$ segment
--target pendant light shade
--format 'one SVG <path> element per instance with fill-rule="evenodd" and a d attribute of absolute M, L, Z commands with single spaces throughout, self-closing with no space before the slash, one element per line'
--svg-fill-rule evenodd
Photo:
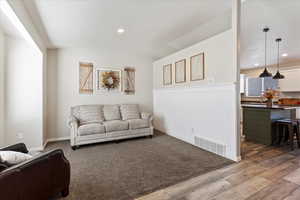
<path fill-rule="evenodd" d="M 280 73 L 278 70 L 277 72 L 273 78 L 274 79 L 284 79 L 285 78 L 284 75 L 280 74 Z"/>
<path fill-rule="evenodd" d="M 272 77 L 272 73 L 268 72 L 267 67 L 267 33 L 268 33 L 270 29 L 267 27 L 263 29 L 263 31 L 265 34 L 265 68 L 263 72 L 259 75 L 260 78 L 271 77 Z"/>
<path fill-rule="evenodd" d="M 282 74 L 281 75 L 279 70 L 280 64 L 279 66 L 280 51 L 280 43 L 282 40 L 281 38 L 277 38 L 275 41 L 277 42 L 278 51 L 277 60 L 277 72 L 273 78 L 274 79 L 283 79 L 285 78 Z"/>
<path fill-rule="evenodd" d="M 261 73 L 259 77 L 262 78 L 268 77 L 272 77 L 272 73 L 268 72 L 267 68 L 266 67 L 262 73 Z"/>

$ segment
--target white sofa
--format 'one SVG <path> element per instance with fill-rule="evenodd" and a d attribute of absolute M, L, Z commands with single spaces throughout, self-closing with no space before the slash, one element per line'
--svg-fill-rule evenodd
<path fill-rule="evenodd" d="M 84 105 L 76 106 L 71 108 L 71 113 L 70 117 L 69 124 L 71 135 L 70 134 L 71 145 L 73 150 L 77 149 L 81 145 L 101 142 L 110 141 L 143 136 L 151 136 L 152 138 L 153 133 L 152 116 L 148 113 L 140 113 L 138 104 L 122 104 L 120 105 Z"/>

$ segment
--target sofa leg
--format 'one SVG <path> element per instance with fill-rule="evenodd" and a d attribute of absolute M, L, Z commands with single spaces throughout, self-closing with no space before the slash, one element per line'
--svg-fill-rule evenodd
<path fill-rule="evenodd" d="M 74 150 L 74 151 L 80 148 L 79 147 L 78 145 L 75 146 L 71 146 L 72 150 Z"/>
<path fill-rule="evenodd" d="M 62 197 L 67 197 L 69 194 L 69 188 L 66 189 L 61 192 Z"/>
<path fill-rule="evenodd" d="M 153 138 L 153 135 L 148 136 L 151 138 Z"/>

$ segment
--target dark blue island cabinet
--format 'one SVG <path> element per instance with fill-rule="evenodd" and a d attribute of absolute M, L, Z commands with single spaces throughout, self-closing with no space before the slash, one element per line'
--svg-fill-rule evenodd
<path fill-rule="evenodd" d="M 283 106 L 279 105 L 268 106 L 261 104 L 242 104 L 243 112 L 243 133 L 245 136 L 245 140 L 251 142 L 258 143 L 266 145 L 272 145 L 276 138 L 277 133 L 276 132 L 277 130 L 275 124 L 276 120 L 281 119 L 296 119 L 296 109 L 300 107 L 287 106 Z"/>

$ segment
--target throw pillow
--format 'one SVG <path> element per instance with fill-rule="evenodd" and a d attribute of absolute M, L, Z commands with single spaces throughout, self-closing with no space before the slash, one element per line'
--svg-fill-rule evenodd
<path fill-rule="evenodd" d="M 18 164 L 28 160 L 32 158 L 32 156 L 31 155 L 18 152 L 12 151 L 0 151 L 0 162 L 10 166 Z"/>

